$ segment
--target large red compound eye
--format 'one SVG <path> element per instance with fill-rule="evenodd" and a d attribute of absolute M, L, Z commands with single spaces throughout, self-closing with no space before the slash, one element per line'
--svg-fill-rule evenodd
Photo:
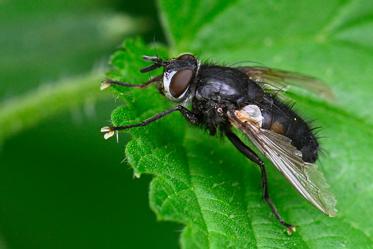
<path fill-rule="evenodd" d="M 178 98 L 185 93 L 188 88 L 190 84 L 194 74 L 193 70 L 187 69 L 176 72 L 173 76 L 170 83 L 169 88 L 170 93 L 174 98 Z"/>

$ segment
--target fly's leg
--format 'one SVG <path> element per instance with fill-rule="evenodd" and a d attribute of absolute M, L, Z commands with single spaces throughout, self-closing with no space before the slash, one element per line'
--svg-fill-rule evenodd
<path fill-rule="evenodd" d="M 158 82 L 162 80 L 163 75 L 159 75 L 159 76 L 154 77 L 147 81 L 147 82 L 140 84 L 132 84 L 125 82 L 118 81 L 109 79 L 103 81 L 101 85 L 101 90 L 103 90 L 113 85 L 124 87 L 139 88 L 143 88 L 147 87 L 153 83 Z M 168 65 L 168 61 L 164 61 L 160 58 L 156 56 L 143 56 L 143 60 L 153 62 L 153 64 L 144 68 L 141 69 L 140 72 L 143 73 L 149 72 L 161 67 L 164 67 Z"/>
<path fill-rule="evenodd" d="M 121 86 L 122 87 L 141 88 L 145 88 L 156 82 L 159 82 L 162 78 L 162 76 L 157 76 L 155 77 L 154 77 L 144 83 L 140 84 L 133 84 L 125 82 L 118 81 L 109 79 L 105 80 L 101 83 L 100 89 L 103 90 L 107 89 L 108 88 L 113 85 Z"/>
<path fill-rule="evenodd" d="M 136 127 L 141 127 L 145 126 L 162 118 L 176 111 L 179 111 L 189 122 L 193 124 L 197 124 L 198 123 L 198 119 L 196 115 L 192 112 L 183 106 L 179 105 L 173 108 L 157 114 L 154 116 L 139 123 L 121 126 L 113 126 L 103 127 L 101 130 L 102 133 L 104 133 L 104 138 L 107 139 L 111 137 L 115 134 L 116 131 L 119 131 L 128 129 Z"/>
<path fill-rule="evenodd" d="M 286 227 L 288 234 L 295 232 L 295 227 L 284 220 L 278 211 L 269 194 L 268 185 L 267 173 L 263 161 L 258 157 L 254 151 L 253 151 L 238 138 L 232 131 L 228 129 L 224 132 L 228 138 L 236 148 L 248 158 L 259 166 L 261 173 L 261 180 L 263 192 L 263 197 L 264 199 L 271 209 L 272 212 L 280 223 L 284 226 Z"/>

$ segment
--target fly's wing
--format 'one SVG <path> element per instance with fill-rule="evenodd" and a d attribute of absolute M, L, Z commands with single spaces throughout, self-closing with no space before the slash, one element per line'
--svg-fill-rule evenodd
<path fill-rule="evenodd" d="M 295 147 L 291 143 L 291 139 L 284 136 L 268 130 L 260 128 L 257 122 L 241 117 L 245 116 L 239 111 L 229 112 L 228 115 L 230 122 L 237 128 L 244 132 L 253 143 L 275 166 L 307 200 L 324 213 L 330 216 L 336 216 L 336 208 L 335 210 L 336 201 L 332 193 L 328 189 L 329 187 L 322 173 L 317 170 L 317 166 L 313 164 L 302 161 L 302 153 Z"/>
<path fill-rule="evenodd" d="M 313 77 L 304 75 L 297 73 L 264 67 L 238 67 L 238 69 L 248 75 L 250 79 L 258 83 L 263 85 L 264 89 L 273 90 L 284 90 L 289 86 L 293 86 L 305 89 L 318 95 L 322 95 L 323 97 L 330 100 L 334 99 L 334 95 L 330 88 L 323 82 Z"/>

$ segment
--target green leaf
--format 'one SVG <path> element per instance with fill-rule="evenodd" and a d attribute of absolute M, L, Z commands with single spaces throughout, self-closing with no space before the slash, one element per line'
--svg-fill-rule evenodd
<path fill-rule="evenodd" d="M 125 150 L 127 160 L 133 166 L 136 177 L 144 173 L 155 175 L 150 188 L 150 204 L 159 219 L 175 221 L 186 225 L 180 237 L 183 248 L 371 248 L 373 243 L 373 219 L 368 209 L 373 205 L 372 178 L 373 174 L 371 150 L 373 142 L 370 138 L 373 134 L 372 115 L 367 107 L 371 102 L 369 97 L 371 76 L 367 69 L 372 66 L 370 42 L 356 41 L 348 45 L 335 37 L 344 29 L 355 29 L 354 35 L 369 24 L 370 6 L 368 2 L 361 7 L 355 2 L 340 3 L 335 1 L 307 3 L 303 1 L 299 3 L 287 1 L 194 1 L 186 3 L 179 1 L 160 1 L 161 14 L 170 42 L 169 54 L 173 55 L 186 50 L 219 62 L 231 63 L 242 60 L 253 59 L 271 66 L 312 74 L 326 79 L 337 95 L 338 104 L 327 103 L 313 96 L 291 95 L 297 102 L 296 109 L 305 116 L 317 120 L 315 124 L 323 126 L 321 143 L 327 154 L 318 162 L 337 198 L 339 212 L 336 218 L 326 217 L 304 200 L 266 160 L 269 177 L 271 196 L 286 220 L 297 225 L 297 232 L 292 236 L 287 236 L 261 198 L 260 177 L 259 170 L 223 138 L 212 137 L 195 127 L 188 126 L 183 118 L 175 114 L 149 126 L 128 131 L 132 138 Z M 153 89 L 132 90 L 116 88 L 125 104 L 113 112 L 113 124 L 120 125 L 137 122 L 169 107 L 170 103 Z M 139 68 L 147 64 L 140 60 L 143 54 L 168 54 L 165 48 L 149 48 L 138 40 L 124 42 L 124 50 L 117 52 L 112 59 L 114 69 L 108 77 L 138 83 L 145 81 L 149 77 L 138 73 Z"/>
<path fill-rule="evenodd" d="M 371 90 L 371 83 L 373 79 L 372 69 L 373 47 L 373 23 L 372 19 L 373 9 L 373 3 L 369 0 L 351 1 L 333 0 L 329 1 L 317 0 L 311 2 L 307 1 L 252 1 L 246 0 L 224 1 L 195 1 L 186 4 L 182 1 L 160 0 L 161 15 L 173 50 L 175 54 L 185 51 L 191 51 L 203 58 L 212 59 L 219 62 L 233 63 L 245 61 L 254 61 L 268 66 L 306 73 L 320 78 L 330 85 L 336 95 L 338 104 L 348 110 L 371 122 L 373 121 L 373 113 L 367 105 L 372 105 Z"/>
<path fill-rule="evenodd" d="M 96 71 L 86 75 L 63 80 L 56 83 L 56 85 L 52 84 L 45 84 L 35 90 L 21 96 L 12 98 L 6 101 L 0 103 L 0 125 L 1 129 L 0 134 L 0 144 L 7 138 L 27 128 L 33 127 L 41 121 L 51 116 L 83 104 L 89 109 L 91 109 L 95 102 L 107 96 L 100 94 L 97 84 L 102 77 L 103 73 L 96 70 Z"/>
<path fill-rule="evenodd" d="M 145 20 L 122 14 L 109 12 L 91 1 L 86 3 L 79 2 L 68 4 L 58 1 L 48 4 L 44 1 L 29 3 L 21 0 L 5 1 L 0 1 L 0 8 L 2 12 L 0 16 L 0 29 L 5 35 L 0 36 L 0 46 L 2 50 L 0 61 L 0 145 L 8 138 L 25 129 L 34 126 L 51 116 L 84 104 L 85 109 L 92 111 L 93 103 L 101 99 L 105 96 L 100 93 L 98 83 L 103 77 L 103 70 L 93 65 L 100 58 L 104 56 L 105 51 L 111 51 L 110 46 L 115 45 L 121 36 L 145 31 L 149 26 Z M 63 79 L 55 80 L 51 79 L 61 78 L 61 74 L 65 75 Z M 83 14 L 81 9 L 87 10 Z M 88 5 L 92 8 L 87 11 Z M 82 71 L 87 72 L 81 76 Z"/>

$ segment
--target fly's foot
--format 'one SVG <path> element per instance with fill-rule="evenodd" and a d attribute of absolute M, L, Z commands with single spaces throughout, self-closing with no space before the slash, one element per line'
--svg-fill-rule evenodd
<path fill-rule="evenodd" d="M 103 90 L 101 91 L 105 90 L 111 86 L 112 84 L 111 80 L 106 80 L 102 81 L 100 86 L 100 90 Z"/>
<path fill-rule="evenodd" d="M 114 127 L 104 126 L 106 127 L 102 127 L 101 130 L 101 131 L 104 135 L 104 137 L 106 140 L 114 136 L 115 134 L 115 129 Z"/>
<path fill-rule="evenodd" d="M 286 226 L 286 231 L 289 236 L 293 234 L 295 231 L 296 233 L 296 227 L 292 225 L 288 224 L 284 225 Z"/>

